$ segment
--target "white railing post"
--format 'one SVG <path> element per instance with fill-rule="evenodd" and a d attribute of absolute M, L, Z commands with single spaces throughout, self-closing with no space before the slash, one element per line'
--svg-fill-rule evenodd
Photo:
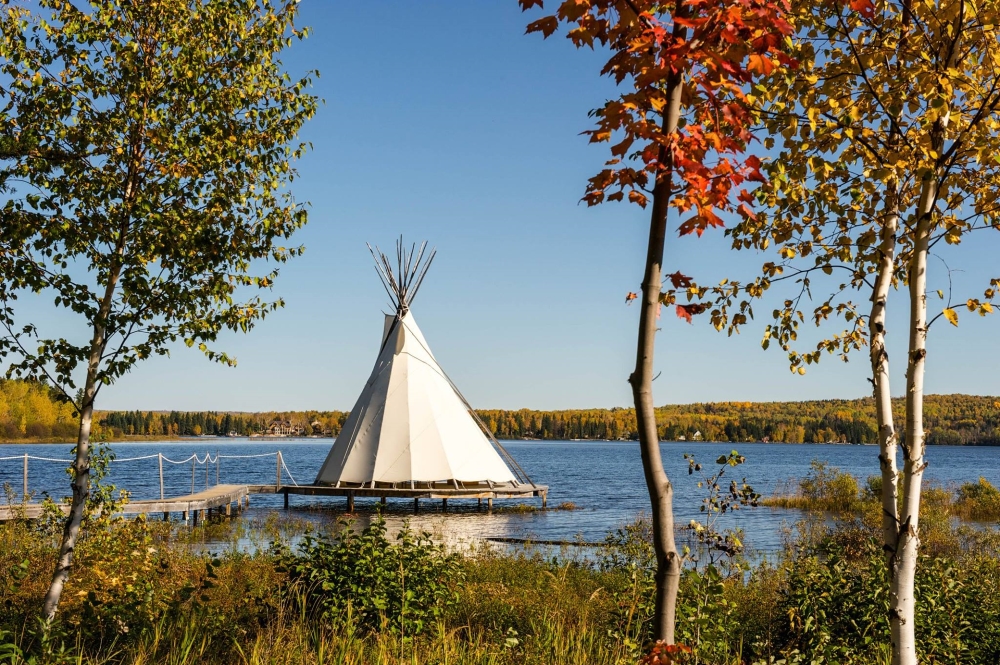
<path fill-rule="evenodd" d="M 281 476 L 282 458 L 282 454 L 279 449 L 276 456 L 276 466 L 277 468 L 276 473 L 277 477 L 276 484 L 276 489 L 281 489 Z"/>
<path fill-rule="evenodd" d="M 165 499 L 164 487 L 163 464 L 163 458 L 162 453 L 158 453 L 159 479 L 160 497 L 161 501 Z"/>
<path fill-rule="evenodd" d="M 22 503 L 26 503 L 28 501 L 29 485 L 28 474 L 29 456 L 25 452 L 23 462 L 23 490 Z"/>
<path fill-rule="evenodd" d="M 218 486 L 220 483 L 220 457 L 219 452 L 217 449 L 216 458 L 216 485 Z"/>
<path fill-rule="evenodd" d="M 191 494 L 195 494 L 195 482 L 196 462 L 197 458 L 195 454 L 192 457 L 191 488 Z"/>

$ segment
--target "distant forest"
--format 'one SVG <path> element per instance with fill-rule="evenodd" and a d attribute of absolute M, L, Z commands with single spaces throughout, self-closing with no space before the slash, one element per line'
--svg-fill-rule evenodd
<path fill-rule="evenodd" d="M 876 427 L 874 403 L 872 399 L 824 400 L 801 402 L 722 402 L 664 406 L 656 409 L 661 440 L 697 440 L 723 442 L 767 441 L 777 443 L 876 443 Z M 498 438 L 575 439 L 638 439 L 634 408 L 614 408 L 558 411 L 508 410 L 478 410 L 478 414 Z M 1000 398 L 962 395 L 926 395 L 925 400 L 925 426 L 930 444 L 949 445 L 1000 445 Z M 904 400 L 893 400 L 897 431 L 902 431 Z"/>
<path fill-rule="evenodd" d="M 46 385 L 38 382 L 7 380 L 0 380 L 0 440 L 21 440 L 76 439 L 79 425 L 76 411 L 72 405 L 59 401 L 56 392 Z"/>
<path fill-rule="evenodd" d="M 246 413 L 236 412 L 185 412 L 179 411 L 159 412 L 126 411 L 122 412 L 101 412 L 98 416 L 99 422 L 112 433 L 113 439 L 131 435 L 154 436 L 214 436 L 266 434 L 271 432 L 288 435 L 318 435 L 335 436 L 340 430 L 348 414 L 340 411 L 272 412 Z"/>
<path fill-rule="evenodd" d="M 727 402 L 664 406 L 657 409 L 661 439 L 731 442 L 766 441 L 780 443 L 874 443 L 876 439 L 874 407 L 872 399 L 795 402 Z M 129 411 L 97 413 L 97 436 L 115 441 L 132 437 L 245 435 L 272 432 L 336 436 L 348 415 L 341 411 L 268 412 L 252 413 L 227 412 Z M 573 439 L 637 439 L 634 410 L 625 408 L 548 411 L 485 409 L 476 412 L 498 438 L 558 440 Z M 73 407 L 58 400 L 55 392 L 43 384 L 20 381 L 0 381 L 0 440 L 74 440 L 77 426 Z M 925 400 L 925 424 L 930 444 L 979 445 L 1000 445 L 1000 397 L 956 395 L 928 395 Z M 894 401 L 898 430 L 902 424 L 902 400 Z"/>

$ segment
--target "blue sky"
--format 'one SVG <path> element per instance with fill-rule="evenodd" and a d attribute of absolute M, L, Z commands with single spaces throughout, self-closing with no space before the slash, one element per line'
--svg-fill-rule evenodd
<path fill-rule="evenodd" d="M 587 112 L 615 93 L 611 82 L 598 77 L 602 54 L 576 50 L 565 40 L 523 35 L 526 19 L 513 0 L 481 2 L 400 2 L 338 3 L 303 0 L 301 23 L 314 27 L 312 38 L 295 45 L 284 60 L 294 74 L 316 67 L 322 73 L 313 91 L 326 101 L 303 135 L 315 148 L 300 164 L 294 195 L 311 204 L 310 223 L 296 238 L 307 247 L 305 255 L 283 267 L 275 290 L 288 304 L 246 336 L 226 336 L 220 345 L 240 360 L 236 369 L 212 365 L 197 352 L 179 346 L 169 359 L 150 359 L 101 394 L 101 409 L 272 410 L 351 408 L 374 363 L 387 301 L 364 243 L 390 248 L 400 234 L 413 241 L 428 239 L 440 252 L 412 309 L 437 357 L 474 406 L 486 408 L 575 408 L 629 405 L 632 399 L 626 379 L 633 363 L 638 308 L 625 306 L 625 293 L 639 290 L 648 216 L 638 207 L 612 203 L 591 209 L 579 203 L 586 181 L 604 163 L 607 147 L 590 145 L 579 133 L 589 127 Z M 761 320 L 748 326 L 742 336 L 726 339 L 703 321 L 690 325 L 666 315 L 658 341 L 656 403 L 728 400 L 788 400 L 862 396 L 869 393 L 863 355 L 846 365 L 830 357 L 803 377 L 790 375 L 781 352 L 760 350 Z M 942 322 L 931 331 L 927 391 L 999 394 L 994 320 L 974 320 L 966 314 L 959 330 Z M 762 258 L 731 253 L 720 233 L 701 238 L 668 239 L 667 266 L 706 280 L 731 274 L 748 277 Z M 945 255 L 956 272 L 956 292 L 978 294 L 996 260 L 997 240 L 985 237 Z M 902 394 L 905 298 L 896 293 L 890 329 L 896 394 Z M 943 284 L 940 270 L 931 287 Z"/>

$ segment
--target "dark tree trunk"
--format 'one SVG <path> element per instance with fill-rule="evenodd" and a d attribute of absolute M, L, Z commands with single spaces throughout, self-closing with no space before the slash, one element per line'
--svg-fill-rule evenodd
<path fill-rule="evenodd" d="M 663 272 L 662 268 L 668 209 L 671 195 L 672 155 L 668 148 L 660 148 L 660 169 L 653 192 L 648 246 L 644 272 L 635 369 L 629 379 L 633 390 L 644 475 L 651 502 L 653 541 L 657 565 L 655 577 L 656 589 L 653 638 L 674 644 L 676 603 L 682 564 L 674 539 L 674 518 L 672 510 L 673 489 L 662 462 L 652 389 L 655 343 Z M 666 134 L 676 133 L 679 117 L 682 86 L 681 76 L 676 76 L 668 82 L 668 103 L 662 123 Z"/>

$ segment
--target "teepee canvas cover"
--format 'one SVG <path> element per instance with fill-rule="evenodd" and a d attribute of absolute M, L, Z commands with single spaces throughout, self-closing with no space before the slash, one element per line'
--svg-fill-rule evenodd
<path fill-rule="evenodd" d="M 521 481 L 531 481 L 509 469 L 499 453 L 507 453 L 486 435 L 466 402 L 436 361 L 408 308 L 434 254 L 421 266 L 424 249 L 422 245 L 418 253 L 397 250 L 398 268 L 394 272 L 383 254 L 375 259 L 397 312 L 387 316 L 381 349 L 373 371 L 318 474 L 316 483 L 340 486 L 426 486 L 431 483 L 517 484 Z"/>

